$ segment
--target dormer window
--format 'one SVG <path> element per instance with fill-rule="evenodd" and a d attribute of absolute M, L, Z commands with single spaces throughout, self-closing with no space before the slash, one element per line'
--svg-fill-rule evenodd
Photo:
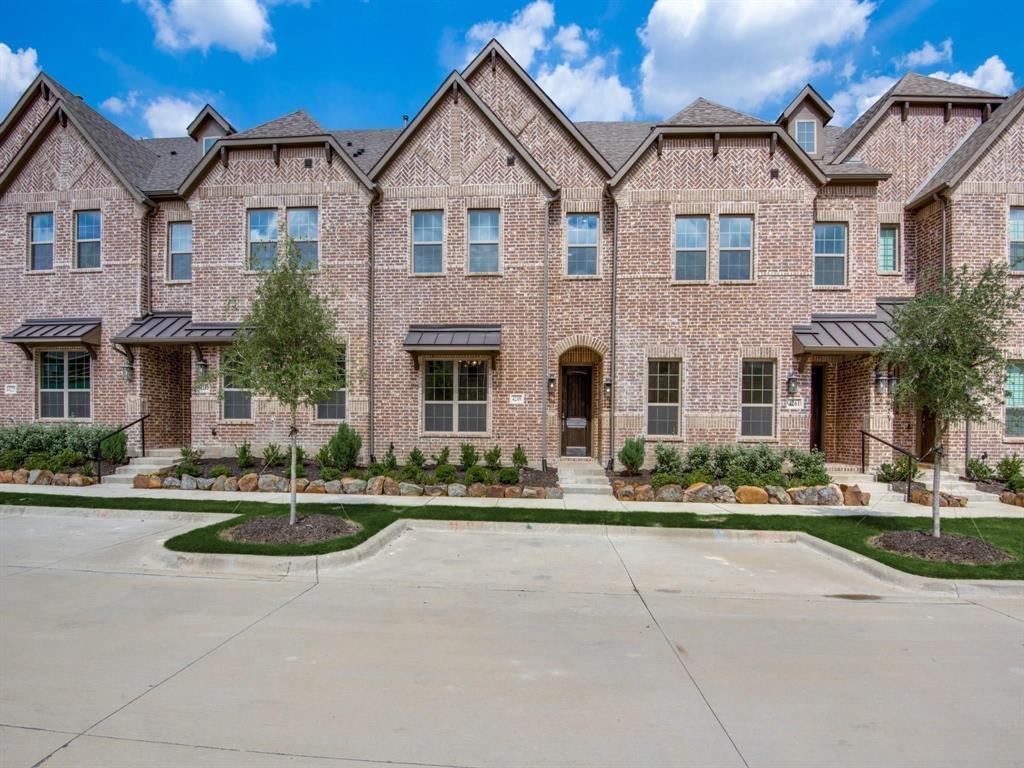
<path fill-rule="evenodd" d="M 800 147 L 804 149 L 809 154 L 814 154 L 816 151 L 816 123 L 812 120 L 800 120 L 796 122 L 796 140 Z"/>
<path fill-rule="evenodd" d="M 202 146 L 203 154 L 207 153 L 211 149 L 218 139 L 218 136 L 207 136 L 202 139 Z"/>

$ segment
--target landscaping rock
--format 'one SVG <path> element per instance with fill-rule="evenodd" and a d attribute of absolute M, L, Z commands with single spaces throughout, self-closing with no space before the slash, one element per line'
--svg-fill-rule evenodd
<path fill-rule="evenodd" d="M 309 485 L 307 486 L 306 493 L 315 493 L 322 494 L 326 492 L 325 488 L 325 484 L 323 480 L 318 479 L 311 481 Z"/>
<path fill-rule="evenodd" d="M 506 494 L 504 493 L 505 489 L 503 485 L 488 485 L 486 488 L 486 497 L 491 498 L 501 498 Z"/>
<path fill-rule="evenodd" d="M 278 488 L 279 477 L 273 474 L 260 474 L 258 480 L 258 490 L 262 492 L 276 492 Z"/>
<path fill-rule="evenodd" d="M 343 489 L 346 494 L 362 494 L 366 489 L 367 484 L 366 481 L 359 479 L 352 478 L 347 481 L 349 482 L 342 481 L 342 485 Z"/>
<path fill-rule="evenodd" d="M 334 481 L 327 481 L 324 485 L 324 492 L 328 494 L 340 494 L 344 493 L 344 489 L 339 479 Z"/>
<path fill-rule="evenodd" d="M 276 491 L 281 492 L 290 492 L 291 488 L 291 483 L 290 478 L 284 477 L 278 478 L 277 487 Z"/>
<path fill-rule="evenodd" d="M 552 488 L 545 488 L 545 498 L 550 499 L 563 499 L 563 490 L 559 487 L 554 487 Z"/>
<path fill-rule="evenodd" d="M 686 490 L 684 494 L 684 501 L 688 502 L 705 503 L 710 503 L 715 501 L 715 495 L 714 488 L 706 483 L 699 482 L 690 485 Z"/>
<path fill-rule="evenodd" d="M 92 478 L 79 473 L 73 473 L 69 479 L 68 485 L 72 487 L 82 487 L 91 486 L 93 482 Z"/>
<path fill-rule="evenodd" d="M 861 490 L 858 485 L 839 484 L 839 488 L 842 494 L 843 500 L 843 504 L 849 506 L 868 506 L 870 503 L 870 493 Z"/>
<path fill-rule="evenodd" d="M 403 496 L 423 496 L 423 487 L 415 483 L 401 482 L 399 485 L 399 493 Z"/>
<path fill-rule="evenodd" d="M 827 505 L 844 505 L 844 499 L 843 492 L 837 484 L 834 483 L 829 485 L 821 487 L 819 491 L 819 495 L 820 503 Z"/>
<path fill-rule="evenodd" d="M 148 489 L 150 486 L 150 476 L 147 474 L 136 474 L 133 479 L 133 488 L 140 489 Z"/>
<path fill-rule="evenodd" d="M 223 490 L 230 492 L 236 492 L 239 488 L 239 478 L 235 476 L 227 476 L 225 479 L 224 486 Z"/>
<path fill-rule="evenodd" d="M 486 486 L 482 483 L 472 483 L 467 490 L 467 495 L 470 497 L 480 498 L 486 496 Z"/>
<path fill-rule="evenodd" d="M 625 481 L 620 479 L 615 479 L 611 484 L 613 493 L 618 499 L 620 491 L 628 485 Z"/>
<path fill-rule="evenodd" d="M 169 476 L 163 479 L 163 488 L 172 489 L 179 489 L 181 484 L 179 479 L 173 476 Z"/>
<path fill-rule="evenodd" d="M 797 487 L 788 489 L 788 494 L 792 503 L 800 505 L 813 505 L 819 503 L 818 487 Z"/>
<path fill-rule="evenodd" d="M 539 495 L 539 491 L 544 489 L 532 486 L 527 486 L 522 488 L 522 493 L 521 498 L 543 498 Z"/>
<path fill-rule="evenodd" d="M 424 495 L 435 497 L 445 496 L 447 493 L 447 486 L 444 484 L 436 484 L 434 485 L 426 485 L 423 489 Z"/>
<path fill-rule="evenodd" d="M 225 491 L 226 481 L 225 476 L 217 476 L 214 480 L 212 485 L 210 489 L 212 491 Z"/>
<path fill-rule="evenodd" d="M 53 473 L 45 469 L 40 470 L 34 470 L 30 471 L 29 484 L 36 485 L 50 485 L 52 481 Z"/>
<path fill-rule="evenodd" d="M 685 500 L 685 493 L 679 484 L 670 484 L 661 487 L 655 493 L 655 500 L 663 502 L 680 502 Z"/>
<path fill-rule="evenodd" d="M 400 495 L 401 491 L 399 483 L 395 480 L 389 477 L 384 477 L 383 490 L 384 495 Z"/>
<path fill-rule="evenodd" d="M 779 486 L 769 485 L 764 487 L 768 497 L 768 502 L 771 504 L 790 504 L 791 501 L 789 496 L 784 487 Z"/>
<path fill-rule="evenodd" d="M 648 484 L 640 484 L 634 486 L 634 500 L 639 501 L 653 501 L 655 497 L 654 491 L 652 486 Z"/>
<path fill-rule="evenodd" d="M 616 498 L 625 501 L 631 501 L 635 499 L 635 486 L 631 485 L 623 485 L 616 494 Z"/>
<path fill-rule="evenodd" d="M 154 474 L 149 476 L 149 489 L 157 489 L 162 488 L 162 477 L 158 475 Z"/>
<path fill-rule="evenodd" d="M 69 475 L 66 473 L 55 473 L 52 481 L 52 485 L 59 486 L 68 486 Z M 0 482 L 4 482 L 1 478 Z"/>
<path fill-rule="evenodd" d="M 377 476 L 368 480 L 365 491 L 370 495 L 379 495 L 383 493 L 383 490 L 385 478 L 384 476 Z"/>
<path fill-rule="evenodd" d="M 519 486 L 507 486 L 504 490 L 504 498 L 521 498 L 523 494 L 523 488 Z"/>
<path fill-rule="evenodd" d="M 753 486 L 747 486 L 743 485 L 738 487 L 735 492 L 736 502 L 744 504 L 765 504 L 769 503 L 769 495 L 765 489 Z"/>
<path fill-rule="evenodd" d="M 467 488 L 464 484 L 458 483 L 450 483 L 447 488 L 447 495 L 450 497 L 465 497 L 467 494 Z"/>
<path fill-rule="evenodd" d="M 304 478 L 296 478 L 295 487 L 296 493 L 304 493 L 308 487 L 309 483 L 308 479 Z"/>
<path fill-rule="evenodd" d="M 183 474 L 180 479 L 180 488 L 183 490 L 197 490 L 197 479 L 189 474 Z"/>
<path fill-rule="evenodd" d="M 940 491 L 939 507 L 967 507 L 967 499 L 964 497 L 960 497 Z M 910 502 L 926 506 L 932 506 L 932 493 L 928 490 L 916 488 L 912 488 L 910 498 Z"/>
<path fill-rule="evenodd" d="M 13 470 L 0 470 L 0 484 L 9 484 L 13 483 Z"/>
<path fill-rule="evenodd" d="M 734 492 L 728 485 L 717 485 L 713 487 L 714 495 L 714 499 L 716 502 L 727 503 L 736 503 L 737 500 Z"/>
<path fill-rule="evenodd" d="M 238 481 L 238 491 L 251 492 L 257 490 L 258 486 L 259 476 L 254 473 L 249 473 L 240 477 Z"/>
<path fill-rule="evenodd" d="M 1005 491 L 1000 494 L 999 498 L 1002 503 L 1010 505 L 1016 505 L 1016 494 L 1011 491 Z"/>
<path fill-rule="evenodd" d="M 208 491 L 212 489 L 214 482 L 215 478 L 196 478 L 196 485 L 199 490 L 204 491 Z"/>
<path fill-rule="evenodd" d="M 22 467 L 13 472 L 12 479 L 15 484 L 27 484 L 29 479 L 30 472 Z"/>

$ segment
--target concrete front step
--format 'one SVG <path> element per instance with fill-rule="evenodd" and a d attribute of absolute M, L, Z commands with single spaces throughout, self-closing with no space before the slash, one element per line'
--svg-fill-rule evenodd
<path fill-rule="evenodd" d="M 569 483 L 559 480 L 564 495 L 594 495 L 612 497 L 613 495 L 610 485 L 606 485 L 602 486 L 590 484 Z"/>
<path fill-rule="evenodd" d="M 161 458 L 180 459 L 180 448 L 152 448 L 147 451 L 144 458 Z"/>

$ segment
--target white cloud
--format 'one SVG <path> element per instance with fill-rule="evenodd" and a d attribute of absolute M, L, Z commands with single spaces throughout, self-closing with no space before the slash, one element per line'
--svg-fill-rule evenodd
<path fill-rule="evenodd" d="M 529 69 L 537 53 L 545 50 L 548 46 L 547 33 L 554 25 L 554 5 L 548 0 L 535 0 L 514 13 L 511 20 L 507 22 L 489 20 L 474 24 L 468 31 L 466 37 L 471 49 L 467 51 L 466 63 L 473 58 L 478 49 L 492 38 L 497 39 L 524 69 Z"/>
<path fill-rule="evenodd" d="M 203 106 L 203 102 L 199 101 L 197 97 L 191 95 L 186 99 L 170 96 L 160 96 L 149 101 L 143 109 L 142 117 L 153 137 L 184 136 L 189 124 Z"/>
<path fill-rule="evenodd" d="M 588 49 L 588 42 L 582 38 L 582 28 L 577 24 L 574 23 L 566 26 L 560 27 L 554 37 L 554 41 L 568 59 L 578 59 L 586 56 Z"/>
<path fill-rule="evenodd" d="M 34 48 L 19 49 L 15 52 L 6 44 L 0 42 L 0 116 L 6 113 L 36 76 L 40 70 L 37 60 L 37 52 Z"/>
<path fill-rule="evenodd" d="M 880 97 L 896 82 L 897 78 L 886 76 L 868 76 L 849 84 L 847 88 L 834 94 L 828 101 L 835 111 L 832 124 L 839 126 L 847 126 Z"/>
<path fill-rule="evenodd" d="M 569 62 L 563 62 L 551 69 L 542 68 L 537 78 L 538 83 L 566 113 L 576 120 L 621 120 L 633 117 L 635 113 L 632 92 L 621 83 L 616 73 L 607 73 L 605 58 L 596 56 L 579 67 L 573 67 Z"/>
<path fill-rule="evenodd" d="M 125 97 L 111 96 L 104 100 L 100 105 L 101 109 L 115 115 L 122 115 L 133 110 L 136 107 L 138 99 L 138 92 L 131 90 Z"/>
<path fill-rule="evenodd" d="M 907 53 L 899 57 L 895 63 L 898 68 L 907 68 L 912 69 L 936 64 L 942 61 L 952 61 L 952 38 L 946 38 L 937 48 L 929 41 L 925 41 L 921 48 Z"/>
<path fill-rule="evenodd" d="M 172 51 L 197 49 L 205 53 L 214 46 L 237 53 L 244 59 L 248 60 L 273 54 L 276 50 L 268 17 L 266 0 L 229 0 L 222 2 L 209 0 L 139 0 L 154 26 L 157 45 Z"/>
<path fill-rule="evenodd" d="M 1009 94 L 1015 90 L 1013 74 L 998 55 L 993 55 L 975 69 L 973 73 L 961 71 L 950 73 L 942 71 L 933 72 L 930 76 L 966 86 L 1002 95 Z"/>
<path fill-rule="evenodd" d="M 731 2 L 656 0 L 639 35 L 647 51 L 642 64 L 642 94 L 644 111 L 657 115 L 671 115 L 701 95 L 743 109 L 756 109 L 771 100 L 791 95 L 812 77 L 831 70 L 830 57 L 822 51 L 848 41 L 862 39 L 875 6 L 868 0 L 737 0 Z"/>

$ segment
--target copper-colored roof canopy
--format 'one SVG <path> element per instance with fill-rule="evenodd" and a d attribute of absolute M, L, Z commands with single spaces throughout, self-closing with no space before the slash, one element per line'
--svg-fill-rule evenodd
<path fill-rule="evenodd" d="M 101 318 L 51 318 L 47 319 L 27 319 L 18 327 L 1 337 L 0 340 L 18 345 L 22 350 L 28 359 L 32 359 L 32 347 L 45 345 L 80 344 L 86 347 L 91 356 L 95 356 L 94 346 L 100 342 Z"/>

